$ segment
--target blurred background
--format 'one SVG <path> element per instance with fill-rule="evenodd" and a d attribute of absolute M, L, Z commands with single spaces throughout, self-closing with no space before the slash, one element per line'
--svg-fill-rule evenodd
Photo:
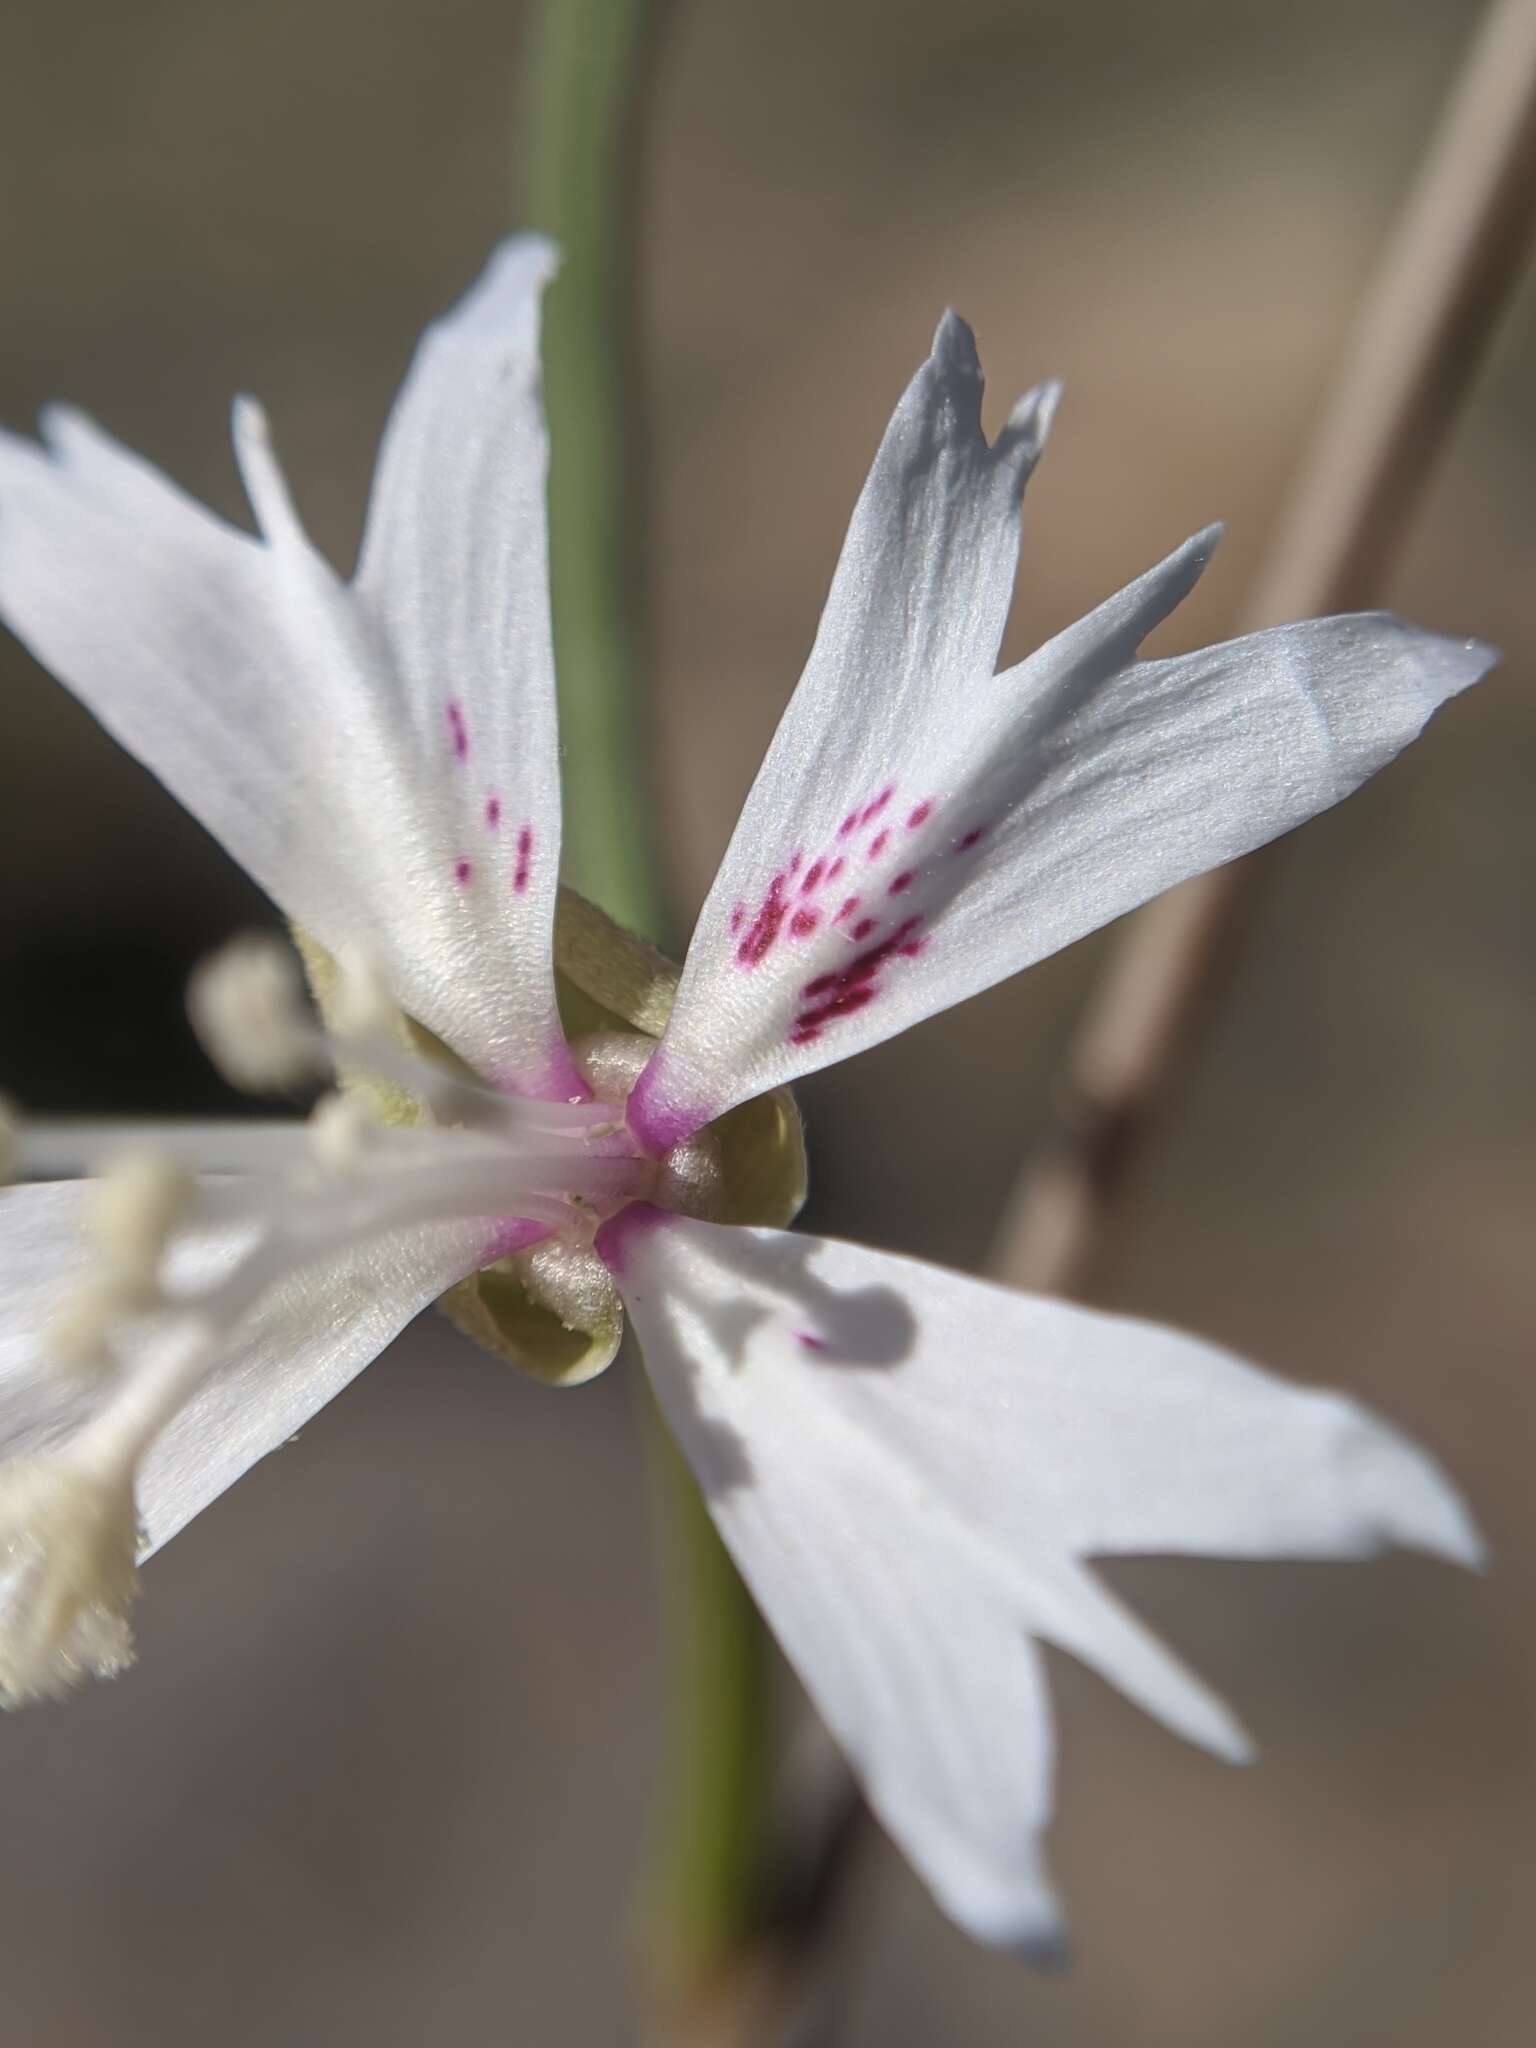
<path fill-rule="evenodd" d="M 1421 623 L 1501 643 L 1505 667 L 1364 794 L 1296 836 L 1275 870 L 1212 1041 L 1138 1184 L 1104 1297 L 1193 1328 L 1297 1377 L 1347 1386 L 1433 1445 L 1469 1491 L 1497 1557 L 1485 1583 L 1404 1558 L 1365 1568 L 1117 1565 L 1113 1579 L 1240 1708 L 1266 1759 L 1237 1774 L 1185 1750 L 1092 1678 L 1054 1659 L 1064 1755 L 1052 1858 L 1075 1924 L 1076 1968 L 1047 1980 L 965 1942 L 884 1843 L 872 1840 L 844 1910 L 846 2048 L 1528 2043 L 1536 1994 L 1536 1640 L 1534 936 L 1536 385 L 1531 292 L 1507 324 L 1386 598 Z M 1158 651 L 1221 636 L 1237 612 L 1307 425 L 1478 12 L 1464 0 L 943 0 L 680 0 L 656 71 L 643 268 L 658 807 L 683 934 L 808 646 L 844 523 L 887 415 L 949 301 L 978 329 L 994 426 L 1015 391 L 1057 372 L 1068 397 L 1031 499 L 1010 659 L 1219 515 L 1230 537 Z M 429 1326 L 407 1336 L 289 1451 L 251 1476 L 152 1567 L 132 1677 L 0 1728 L 0 2042 L 71 2048 L 512 2042 L 585 2048 L 635 2040 L 623 1923 L 653 1786 L 661 1675 L 632 1362 L 581 1393 L 548 1393 Z M 504 1 L 17 0 L 0 28 L 0 418 L 15 428 L 67 394 L 221 510 L 241 517 L 225 425 L 232 391 L 262 394 L 313 531 L 349 566 L 378 428 L 414 339 L 512 222 L 528 19 Z M 0 1078 L 34 1111 L 164 1114 L 224 1106 L 179 1019 L 189 963 L 264 906 L 202 832 L 6 639 L 0 663 Z M 971 1268 L 981 1264 L 1102 942 L 1094 941 L 804 1088 L 818 1227 Z"/>

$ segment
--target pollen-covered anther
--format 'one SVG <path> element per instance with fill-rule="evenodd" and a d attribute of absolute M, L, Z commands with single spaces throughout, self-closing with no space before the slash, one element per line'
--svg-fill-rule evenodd
<path fill-rule="evenodd" d="M 350 1174 L 362 1163 L 374 1125 L 364 1109 L 355 1099 L 333 1092 L 321 1098 L 312 1111 L 308 1122 L 308 1141 L 311 1157 L 326 1173 L 339 1176 Z"/>
<path fill-rule="evenodd" d="M 130 1471 L 118 1466 L 103 1469 L 61 1452 L 18 1459 L 0 1468 L 0 1705 L 8 1709 L 64 1695 L 88 1677 L 112 1677 L 133 1662 L 133 1645 L 127 1618 L 139 1587 L 135 1561 L 140 1542 Z"/>
<path fill-rule="evenodd" d="M 301 973 L 289 948 L 273 934 L 253 933 L 236 937 L 193 971 L 188 990 L 188 1014 L 209 1059 L 232 1084 L 251 1093 L 282 1092 L 330 1071 L 324 1040 L 305 1003 Z"/>
<path fill-rule="evenodd" d="M 393 1033 L 400 1015 L 380 962 L 360 948 L 349 949 L 338 958 L 340 975 L 330 1003 L 329 1015 L 332 1028 L 341 1039 L 365 1040 Z"/>

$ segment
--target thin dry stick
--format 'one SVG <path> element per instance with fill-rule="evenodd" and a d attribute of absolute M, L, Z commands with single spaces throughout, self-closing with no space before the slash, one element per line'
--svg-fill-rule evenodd
<path fill-rule="evenodd" d="M 1354 339 L 1282 517 L 1269 560 L 1245 611 L 1244 629 L 1364 606 L 1377 599 L 1408 522 L 1522 271 L 1536 217 L 1536 0 L 1497 0 L 1490 6 L 1366 302 Z M 1256 856 L 1174 889 L 1129 920 L 1089 1000 L 1058 1086 L 1055 1133 L 1022 1176 L 995 1244 L 991 1270 L 1012 1285 L 1056 1293 L 1082 1293 L 1106 1236 L 1127 1170 L 1190 1057 L 1225 982 L 1225 968 L 1254 891 Z"/>

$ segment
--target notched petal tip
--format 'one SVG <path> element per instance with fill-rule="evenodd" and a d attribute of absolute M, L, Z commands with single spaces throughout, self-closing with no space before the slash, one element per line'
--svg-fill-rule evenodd
<path fill-rule="evenodd" d="M 1383 1542 L 1414 1549 L 1479 1572 L 1486 1570 L 1490 1559 L 1486 1543 L 1465 1501 L 1435 1460 L 1405 1437 L 1380 1425 L 1372 1426 L 1373 1443 L 1363 1453 L 1370 1461 L 1369 1477 Z"/>
<path fill-rule="evenodd" d="M 1010 1955 L 1044 1973 L 1061 1974 L 1070 1969 L 1074 1959 L 1070 1934 L 1061 1908 L 1040 1859 L 1037 1836 L 1022 1847 L 1020 1865 L 1011 1869 L 973 1869 L 958 1881 L 936 1886 L 941 1905 L 960 1928 L 983 1945 Z"/>
<path fill-rule="evenodd" d="M 276 453 L 268 415 L 263 405 L 253 395 L 238 394 L 231 404 L 231 436 L 238 470 L 258 528 L 270 547 L 304 547 L 304 531 Z"/>
<path fill-rule="evenodd" d="M 1227 523 L 1223 520 L 1216 520 L 1196 532 L 1177 553 L 1185 553 L 1198 560 L 1202 569 L 1208 564 L 1225 535 Z"/>
<path fill-rule="evenodd" d="M 104 437 L 101 428 L 82 408 L 68 401 L 51 400 L 39 409 L 37 418 L 38 436 L 46 452 L 62 464 L 85 446 L 98 444 Z"/>
<path fill-rule="evenodd" d="M 269 419 L 264 406 L 252 393 L 240 392 L 231 399 L 230 414 L 231 437 L 237 449 L 244 443 L 267 444 L 271 439 Z"/>
<path fill-rule="evenodd" d="M 520 233 L 505 238 L 493 251 L 482 272 L 454 307 L 428 331 L 439 333 L 448 330 L 460 336 L 486 336 L 504 341 L 508 326 L 561 268 L 562 256 L 558 245 L 540 233 Z"/>
<path fill-rule="evenodd" d="M 1416 1550 L 1477 1571 L 1487 1567 L 1487 1548 L 1465 1501 L 1436 1460 L 1405 1435 L 1348 1397 L 1327 1392 L 1311 1396 L 1327 1425 L 1318 1452 L 1329 1460 L 1338 1497 L 1348 1504 L 1349 1515 L 1332 1555 L 1370 1558 L 1394 1546 Z"/>
<path fill-rule="evenodd" d="M 1392 624 L 1412 646 L 1417 658 L 1421 728 L 1441 705 L 1479 683 L 1502 659 L 1502 651 L 1477 639 L 1430 632 L 1390 612 L 1378 615 Z"/>
<path fill-rule="evenodd" d="M 1004 1950 L 1044 1974 L 1056 1976 L 1066 1975 L 1072 1970 L 1075 1959 L 1073 1945 L 1068 1931 L 1059 1920 L 1003 1928 L 1000 1936 L 991 1940 L 990 1945 Z"/>
<path fill-rule="evenodd" d="M 973 331 L 967 322 L 952 308 L 946 308 L 937 325 L 930 353 L 930 361 L 948 375 L 981 380 L 981 368 Z"/>
<path fill-rule="evenodd" d="M 1207 569 L 1226 531 L 1225 522 L 1217 520 L 1197 531 L 1127 589 L 1130 594 L 1144 592 L 1152 601 L 1142 626 L 1143 639 L 1189 596 Z"/>
<path fill-rule="evenodd" d="M 1031 388 L 1014 405 L 995 445 L 995 452 L 1001 457 L 1012 460 L 1018 467 L 1021 485 L 1028 478 L 1045 447 L 1064 388 L 1062 380 L 1049 379 Z"/>

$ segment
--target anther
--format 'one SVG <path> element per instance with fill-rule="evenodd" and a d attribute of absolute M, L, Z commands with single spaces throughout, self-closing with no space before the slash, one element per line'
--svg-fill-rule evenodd
<path fill-rule="evenodd" d="M 85 1225 L 102 1259 L 107 1284 L 124 1308 L 148 1308 L 160 1300 L 159 1269 L 169 1238 L 191 1206 L 195 1184 L 186 1169 L 161 1153 L 127 1153 L 108 1161 L 88 1190 Z"/>
<path fill-rule="evenodd" d="M 194 1029 L 211 1061 L 233 1085 L 254 1093 L 286 1090 L 329 1071 L 323 1040 L 307 1011 L 299 969 L 288 947 L 273 934 L 249 934 L 236 938 L 194 969 L 188 988 L 188 1010 Z"/>
<path fill-rule="evenodd" d="M 134 1660 L 127 1616 L 137 1592 L 136 1556 L 139 1540 L 130 1469 L 94 1465 L 64 1451 L 17 1459 L 0 1468 L 0 1705 L 9 1708 L 62 1695 L 89 1676 L 113 1676 Z"/>
<path fill-rule="evenodd" d="M 360 949 L 348 949 L 339 959 L 339 982 L 331 999 L 329 1015 L 334 1033 L 342 1039 L 361 1040 L 392 1034 L 399 1014 L 378 961 Z"/>
<path fill-rule="evenodd" d="M 194 1182 L 186 1169 L 167 1157 L 152 1153 L 129 1153 L 108 1162 L 86 1193 L 85 1229 L 97 1256 L 96 1266 L 53 1316 L 46 1333 L 47 1349 L 56 1364 L 68 1372 L 105 1372 L 112 1363 L 110 1335 L 121 1319 L 152 1310 L 164 1302 L 159 1270 L 169 1241 L 193 1204 Z"/>
<path fill-rule="evenodd" d="M 321 1098 L 311 1113 L 308 1130 L 309 1148 L 313 1159 L 330 1174 L 339 1175 L 351 1174 L 361 1162 L 372 1127 L 366 1114 L 355 1100 L 333 1092 Z"/>

